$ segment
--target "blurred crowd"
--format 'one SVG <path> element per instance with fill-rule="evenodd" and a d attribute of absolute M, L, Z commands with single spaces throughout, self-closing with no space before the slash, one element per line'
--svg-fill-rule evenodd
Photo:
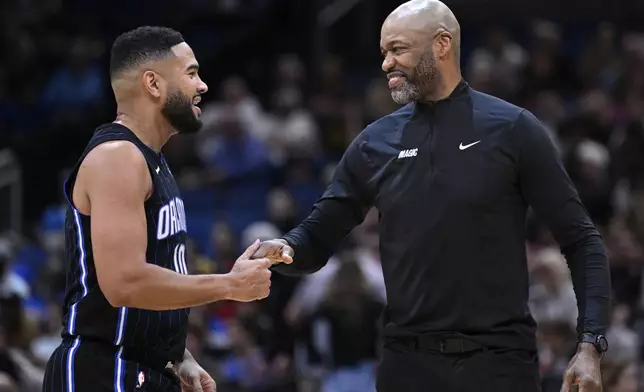
<path fill-rule="evenodd" d="M 227 273 L 242 249 L 257 239 L 275 239 L 305 218 L 322 192 L 347 144 L 370 122 L 396 109 L 383 77 L 376 62 L 349 81 L 348 65 L 341 56 L 326 55 L 314 68 L 298 51 L 279 52 L 261 65 L 262 78 L 251 72 L 220 71 L 225 75 L 208 74 L 208 65 L 224 61 L 240 61 L 205 45 L 203 40 L 221 37 L 196 23 L 185 36 L 203 36 L 194 45 L 211 88 L 202 105 L 204 128 L 198 135 L 172 138 L 164 152 L 182 189 L 191 241 L 189 268 L 194 273 Z M 600 23 L 571 44 L 559 25 L 539 20 L 518 33 L 495 27 L 482 32 L 476 44 L 463 48 L 463 75 L 472 87 L 528 108 L 546 124 L 588 211 L 604 236 L 610 255 L 614 294 L 609 338 L 610 350 L 602 361 L 605 392 L 639 392 L 644 348 L 643 280 L 644 245 L 644 38 Z M 44 181 L 34 170 L 24 177 L 27 225 L 23 233 L 10 232 L 0 238 L 0 391 L 40 391 L 44 363 L 60 341 L 62 296 L 65 284 L 63 222 L 66 205 L 61 202 L 60 182 L 97 125 L 114 117 L 104 57 L 112 39 L 128 21 L 109 21 L 117 26 L 102 32 L 100 22 L 84 19 L 83 2 L 62 24 L 62 0 L 8 2 L 3 12 L 0 70 L 0 144 L 13 148 L 24 166 L 34 165 L 33 157 L 47 158 L 46 150 L 59 159 L 39 164 L 50 179 Z M 373 210 L 323 269 L 303 279 L 273 275 L 272 295 L 262 302 L 244 303 L 219 302 L 193 310 L 187 347 L 217 381 L 221 392 L 318 391 L 325 392 L 374 391 L 374 370 L 378 360 L 379 320 L 386 298 L 378 250 L 378 213 Z M 529 222 L 530 308 L 539 325 L 538 340 L 544 392 L 559 391 L 562 373 L 575 350 L 576 303 L 569 272 L 555 240 L 535 215 Z M 272 1 L 258 1 L 242 9 L 236 0 L 204 2 L 195 0 L 207 17 L 252 20 Z M 136 14 L 134 2 L 118 0 Z M 69 28 L 70 18 L 83 27 Z M 30 208 L 41 202 L 45 208 Z"/>

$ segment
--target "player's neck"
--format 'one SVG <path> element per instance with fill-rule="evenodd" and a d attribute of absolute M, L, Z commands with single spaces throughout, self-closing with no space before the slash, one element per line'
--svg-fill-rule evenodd
<path fill-rule="evenodd" d="M 118 110 L 115 122 L 127 127 L 145 144 L 157 152 L 160 152 L 162 148 L 174 132 L 168 125 L 164 119 L 156 118 L 153 116 L 146 116 L 150 119 L 142 118 L 139 116 L 134 116 L 125 111 Z"/>

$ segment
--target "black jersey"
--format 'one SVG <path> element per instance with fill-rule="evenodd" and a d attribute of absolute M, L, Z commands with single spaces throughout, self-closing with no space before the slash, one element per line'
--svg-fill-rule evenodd
<path fill-rule="evenodd" d="M 99 126 L 64 186 L 64 192 L 70 204 L 65 223 L 67 284 L 64 305 L 64 324 L 63 337 L 97 340 L 123 347 L 138 358 L 163 358 L 171 361 L 183 359 L 188 321 L 189 309 L 162 311 L 135 309 L 125 307 L 115 308 L 110 305 L 99 286 L 94 263 L 90 225 L 91 217 L 81 214 L 75 207 L 72 200 L 72 192 L 78 170 L 83 159 L 93 148 L 107 141 L 124 140 L 133 143 L 145 157 L 153 183 L 153 192 L 144 205 L 147 223 L 147 262 L 184 274 L 188 273 L 186 263 L 186 218 L 178 187 L 162 154 L 156 152 L 144 144 L 127 127 L 114 123 Z"/>

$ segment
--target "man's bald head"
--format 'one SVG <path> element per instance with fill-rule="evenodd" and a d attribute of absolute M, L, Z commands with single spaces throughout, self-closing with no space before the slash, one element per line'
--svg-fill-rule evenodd
<path fill-rule="evenodd" d="M 460 26 L 451 10 L 443 3 L 437 0 L 412 0 L 401 5 L 388 16 L 381 29 L 381 50 L 384 56 L 383 69 L 390 78 L 390 86 L 394 100 L 400 104 L 425 99 L 432 100 L 444 84 L 444 77 L 446 72 L 460 75 Z"/>
<path fill-rule="evenodd" d="M 402 22 L 412 29 L 424 31 L 431 35 L 442 32 L 448 32 L 454 37 L 460 38 L 460 26 L 455 16 L 449 8 L 443 3 L 437 0 L 412 0 L 403 4 L 393 11 L 388 17 L 385 23 L 391 23 Z"/>

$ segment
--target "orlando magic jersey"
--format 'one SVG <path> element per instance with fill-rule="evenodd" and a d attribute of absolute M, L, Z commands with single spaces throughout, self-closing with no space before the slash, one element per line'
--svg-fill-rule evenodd
<path fill-rule="evenodd" d="M 189 310 L 154 311 L 122 307 L 117 309 L 110 305 L 99 286 L 92 253 L 91 216 L 82 215 L 74 206 L 72 197 L 74 184 L 80 165 L 87 154 L 94 148 L 104 142 L 122 140 L 132 142 L 145 157 L 153 183 L 153 192 L 144 205 L 147 223 L 147 262 L 184 274 L 188 273 L 186 262 L 186 221 L 183 203 L 175 180 L 162 154 L 156 152 L 140 141 L 132 131 L 122 125 L 112 123 L 99 126 L 65 184 L 64 191 L 70 205 L 65 223 L 67 281 L 64 305 L 64 323 L 63 338 L 102 341 L 125 349 L 141 361 L 147 358 L 175 361 L 183 358 L 187 333 Z"/>

